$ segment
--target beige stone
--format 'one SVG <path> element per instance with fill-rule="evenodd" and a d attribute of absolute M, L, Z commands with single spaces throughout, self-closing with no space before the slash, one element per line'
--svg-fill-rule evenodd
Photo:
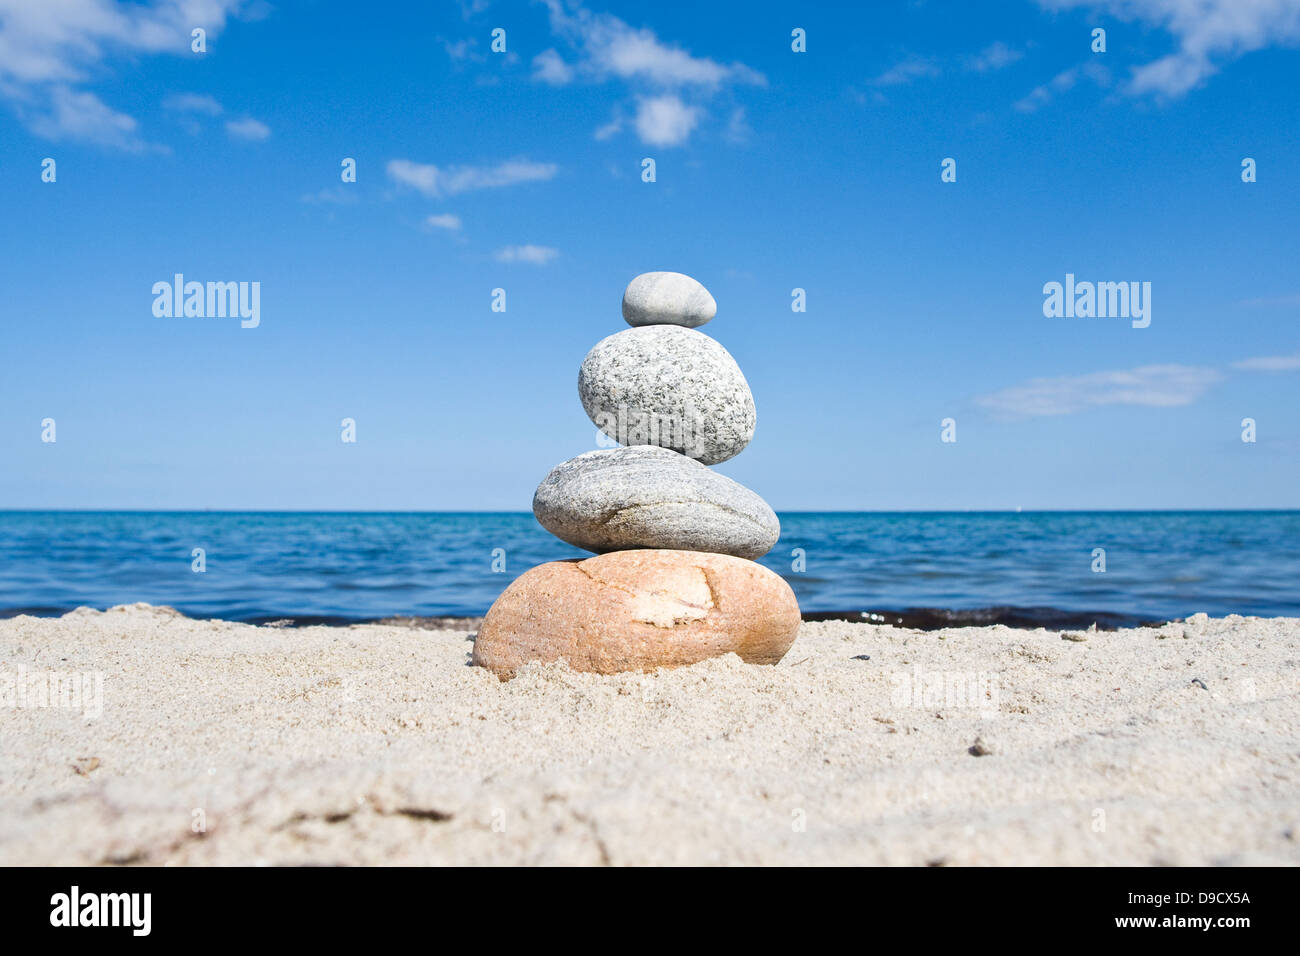
<path fill-rule="evenodd" d="M 780 576 L 752 561 L 717 553 L 657 549 L 612 552 L 584 560 L 546 563 L 529 570 L 512 583 L 490 609 L 474 643 L 473 662 L 508 680 L 525 662 L 565 660 L 574 670 L 607 673 L 681 666 L 732 652 L 750 664 L 774 664 L 782 658 L 795 638 L 801 618 L 793 590 Z"/>

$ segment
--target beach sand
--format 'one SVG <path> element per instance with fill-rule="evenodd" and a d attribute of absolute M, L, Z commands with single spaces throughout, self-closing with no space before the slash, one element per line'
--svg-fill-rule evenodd
<path fill-rule="evenodd" d="M 168 609 L 137 606 L 0 621 L 0 675 L 102 672 L 102 715 L 11 700 L 0 706 L 0 864 L 1300 864 L 1300 620 L 1230 617 L 1111 632 L 1030 631 L 991 627 L 925 632 L 843 622 L 804 623 L 792 649 L 778 666 L 750 666 L 732 656 L 658 674 L 586 675 L 560 665 L 530 666 L 508 684 L 468 664 L 470 632 L 375 625 L 289 629 L 187 619 Z"/>

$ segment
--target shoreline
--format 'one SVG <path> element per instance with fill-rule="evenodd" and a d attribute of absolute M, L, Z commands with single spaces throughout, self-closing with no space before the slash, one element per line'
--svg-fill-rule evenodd
<path fill-rule="evenodd" d="M 1082 629 L 1115 630 L 1126 627 L 1158 627 L 1183 621 L 1186 617 L 1169 618 L 1124 612 L 1076 610 L 1046 607 L 993 606 L 989 607 L 948 609 L 927 607 L 895 609 L 833 610 L 804 611 L 800 618 L 806 623 L 833 621 L 879 625 L 926 631 L 948 628 L 1003 625 L 1014 629 Z M 365 625 L 391 626 L 433 630 L 476 629 L 483 620 L 483 615 L 396 615 L 375 617 L 351 617 L 326 615 L 262 614 L 236 618 L 192 614 L 168 605 L 152 605 L 192 619 L 296 629 L 319 626 L 342 627 Z M 26 616 L 52 620 L 83 610 L 101 612 L 108 610 L 81 605 L 76 607 L 17 607 L 0 610 L 0 621 Z"/>
<path fill-rule="evenodd" d="M 1298 865 L 1300 856 L 1300 618 L 1195 617 L 1162 627 L 1069 633 L 996 626 L 925 631 L 832 621 L 803 623 L 792 649 L 777 666 L 747 665 L 732 655 L 650 674 L 582 675 L 562 664 L 529 665 L 509 683 L 468 664 L 472 632 L 374 625 L 290 629 L 186 618 L 168 609 L 137 605 L 51 617 L 0 620 L 0 671 L 102 675 L 102 713 L 95 719 L 68 707 L 0 707 L 6 745 L 0 756 L 0 864 L 499 864 Z"/>

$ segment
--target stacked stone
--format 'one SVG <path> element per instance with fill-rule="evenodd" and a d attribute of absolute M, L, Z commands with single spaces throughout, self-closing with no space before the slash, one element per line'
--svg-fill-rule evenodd
<path fill-rule="evenodd" d="M 490 609 L 475 641 L 473 661 L 508 679 L 526 662 L 564 659 L 576 670 L 606 673 L 684 665 L 732 651 L 749 663 L 777 663 L 792 644 L 800 621 L 797 601 L 785 580 L 753 561 L 770 550 L 779 536 L 779 520 L 761 496 L 709 468 L 742 452 L 753 436 L 757 413 L 750 388 L 736 362 L 720 343 L 696 330 L 716 316 L 716 301 L 698 281 L 677 272 L 652 272 L 634 278 L 623 295 L 622 314 L 631 328 L 605 338 L 588 353 L 578 372 L 580 402 L 595 425 L 623 447 L 592 451 L 557 465 L 538 487 L 532 507 L 538 522 L 559 538 L 599 557 L 538 565 L 513 582 Z"/>

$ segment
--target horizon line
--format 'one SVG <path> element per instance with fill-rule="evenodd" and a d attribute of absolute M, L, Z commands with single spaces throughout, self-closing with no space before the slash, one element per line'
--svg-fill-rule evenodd
<path fill-rule="evenodd" d="M 0 514 L 275 514 L 300 515 L 533 515 L 532 510 L 472 509 L 308 509 L 226 508 L 33 508 L 0 508 Z M 773 509 L 779 514 L 795 515 L 800 514 L 877 514 L 881 515 L 914 514 L 954 515 L 959 514 L 1204 514 L 1227 513 L 1300 513 L 1300 507 L 1194 508 L 1136 508 L 1093 508 L 907 509 Z"/>

